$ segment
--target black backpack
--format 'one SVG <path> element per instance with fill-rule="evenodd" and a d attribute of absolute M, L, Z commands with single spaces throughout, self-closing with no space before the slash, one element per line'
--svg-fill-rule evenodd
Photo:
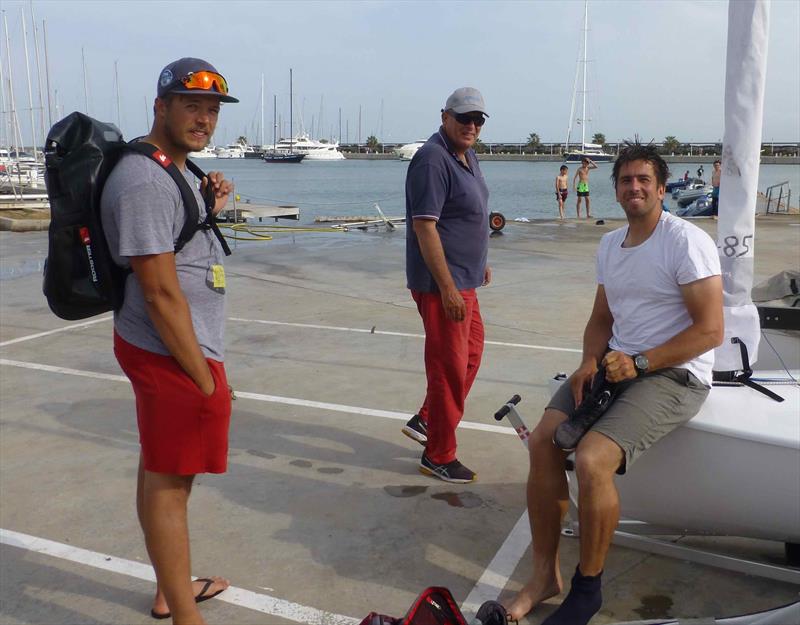
<path fill-rule="evenodd" d="M 100 201 L 105 180 L 124 152 L 133 151 L 146 155 L 162 166 L 178 185 L 187 215 L 174 250 L 178 253 L 199 229 L 213 229 L 227 256 L 230 251 L 216 224 L 212 212 L 215 200 L 213 191 L 208 184 L 204 196 L 206 220 L 199 224 L 199 207 L 190 186 L 176 165 L 153 145 L 142 142 L 126 143 L 120 132 L 114 125 L 97 121 L 81 113 L 74 112 L 54 125 L 48 135 L 45 147 L 45 178 L 51 213 L 48 241 L 48 255 L 45 261 L 43 291 L 51 310 L 61 319 L 76 320 L 119 309 L 123 302 L 125 282 L 130 270 L 119 267 L 110 254 L 101 223 Z M 187 159 L 187 168 L 201 180 L 205 175 L 202 170 Z"/>

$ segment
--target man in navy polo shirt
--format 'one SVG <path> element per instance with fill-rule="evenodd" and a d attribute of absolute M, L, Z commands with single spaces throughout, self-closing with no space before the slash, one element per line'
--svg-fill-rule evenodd
<path fill-rule="evenodd" d="M 422 407 L 403 428 L 403 433 L 425 446 L 419 466 L 419 471 L 448 482 L 465 483 L 475 481 L 477 475 L 457 460 L 455 430 L 463 415 L 465 400 L 479 368 L 484 344 L 484 330 L 475 289 L 490 282 L 491 271 L 487 264 L 488 238 L 488 190 L 473 148 L 486 118 L 483 96 L 476 88 L 463 87 L 450 94 L 442 113 L 442 125 L 417 152 L 409 165 L 406 181 L 406 218 L 407 224 L 406 267 L 408 286 L 422 318 L 425 331 L 425 360 L 427 391 Z"/>

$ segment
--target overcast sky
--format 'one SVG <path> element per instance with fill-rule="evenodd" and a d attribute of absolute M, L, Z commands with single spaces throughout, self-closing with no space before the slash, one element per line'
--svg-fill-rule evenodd
<path fill-rule="evenodd" d="M 214 142 L 221 145 L 245 133 L 259 143 L 261 74 L 265 76 L 267 141 L 271 143 L 273 94 L 278 94 L 278 114 L 288 121 L 289 67 L 294 68 L 295 132 L 301 117 L 306 130 L 318 129 L 321 108 L 323 135 L 338 137 L 340 107 L 343 135 L 349 123 L 349 140 L 357 139 L 359 106 L 362 110 L 361 137 L 376 134 L 389 143 L 428 137 L 439 124 L 439 112 L 452 89 L 473 85 L 482 91 L 491 117 L 481 134 L 485 141 L 520 142 L 534 131 L 545 141 L 565 141 L 583 22 L 582 0 L 518 2 L 409 2 L 201 2 L 36 0 L 33 5 L 41 47 L 43 18 L 46 22 L 51 91 L 57 89 L 60 112 L 85 111 L 82 48 L 86 58 L 89 114 L 105 121 L 117 121 L 113 62 L 118 62 L 121 130 L 128 137 L 144 134 L 160 69 L 182 55 L 206 58 L 227 78 L 232 92 L 242 103 L 224 106 Z M 643 140 L 673 135 L 684 141 L 717 141 L 723 136 L 723 106 L 728 2 L 712 0 L 599 0 L 589 3 L 589 133 L 602 132 L 611 141 L 639 134 Z M 800 141 L 800 1 L 772 0 L 763 140 Z M 31 143 L 21 13 L 24 7 L 28 28 L 29 65 L 34 73 L 36 65 L 29 1 L 2 0 L 8 22 L 16 106 L 27 145 Z M 3 37 L 2 52 L 4 75 L 8 78 L 8 61 Z M 40 106 L 33 86 L 34 107 Z"/>

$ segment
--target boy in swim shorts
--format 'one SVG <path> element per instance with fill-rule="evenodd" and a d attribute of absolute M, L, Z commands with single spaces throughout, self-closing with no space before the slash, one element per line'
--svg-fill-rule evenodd
<path fill-rule="evenodd" d="M 589 171 L 598 167 L 589 157 L 583 157 L 581 166 L 577 171 L 573 179 L 573 186 L 577 193 L 577 205 L 576 203 L 577 218 L 580 219 L 581 215 L 581 198 L 584 198 L 586 203 L 586 215 L 587 219 L 591 218 L 589 192 Z"/>
<path fill-rule="evenodd" d="M 564 221 L 564 204 L 568 195 L 568 168 L 565 164 L 560 167 L 560 172 L 555 181 L 555 192 L 558 204 L 559 214 L 560 215 L 559 219 Z"/>

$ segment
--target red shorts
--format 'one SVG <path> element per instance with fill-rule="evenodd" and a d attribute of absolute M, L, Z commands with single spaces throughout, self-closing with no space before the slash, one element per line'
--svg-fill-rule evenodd
<path fill-rule="evenodd" d="M 199 473 L 224 473 L 227 467 L 228 437 L 231 409 L 231 400 L 223 362 L 207 359 L 216 387 L 212 396 L 205 396 L 174 358 L 143 350 L 125 341 L 115 331 L 114 336 L 114 353 L 121 367 L 131 382 L 135 394 L 138 427 L 144 469 L 153 472 L 180 475 L 193 475 Z"/>

